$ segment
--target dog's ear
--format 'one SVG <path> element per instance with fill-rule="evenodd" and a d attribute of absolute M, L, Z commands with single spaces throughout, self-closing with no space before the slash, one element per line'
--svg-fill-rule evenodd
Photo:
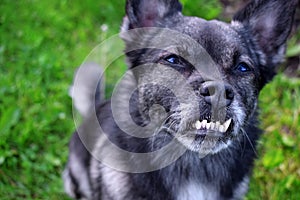
<path fill-rule="evenodd" d="M 127 0 L 126 3 L 126 7 L 127 21 L 125 26 L 127 27 L 126 29 L 138 28 L 145 27 L 150 27 L 159 26 L 160 22 L 164 19 L 166 18 L 180 13 L 182 9 L 182 7 L 178 0 Z"/>
<path fill-rule="evenodd" d="M 291 29 L 295 10 L 298 0 L 253 0 L 241 10 L 233 17 L 233 21 L 241 22 L 254 38 L 254 40 L 259 47 L 262 51 L 264 55 L 264 65 L 269 67 L 267 69 L 263 69 L 268 71 L 266 79 L 271 79 L 273 75 L 271 75 L 270 70 L 274 72 L 274 67 L 282 62 L 284 57 L 285 49 L 285 43 L 289 34 Z"/>

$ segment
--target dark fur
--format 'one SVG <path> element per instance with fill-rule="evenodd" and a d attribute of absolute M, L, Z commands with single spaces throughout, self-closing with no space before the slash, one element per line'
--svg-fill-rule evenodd
<path fill-rule="evenodd" d="M 133 72 L 134 78 L 131 84 L 136 84 L 137 90 L 132 94 L 129 104 L 129 108 L 132 120 L 141 127 L 147 127 L 152 121 L 156 121 L 157 134 L 146 139 L 130 136 L 120 129 L 114 120 L 110 101 L 103 102 L 96 107 L 97 118 L 102 129 L 111 141 L 122 149 L 132 152 L 143 153 L 159 150 L 173 140 L 175 135 L 186 137 L 190 134 L 188 127 L 190 123 L 200 119 L 207 119 L 224 121 L 230 118 L 234 121 L 230 131 L 213 143 L 222 147 L 218 150 L 208 144 L 208 150 L 200 147 L 210 141 L 200 137 L 194 137 L 195 141 L 190 145 L 182 145 L 179 138 L 176 144 L 178 148 L 174 148 L 168 155 L 173 156 L 185 149 L 185 153 L 174 162 L 161 169 L 144 173 L 127 173 L 118 171 L 102 164 L 90 155 L 80 140 L 76 131 L 70 143 L 70 158 L 64 175 L 65 185 L 69 194 L 76 198 L 105 199 L 148 200 L 177 199 L 179 195 L 184 198 L 197 198 L 196 193 L 200 198 L 231 199 L 242 199 L 247 189 L 247 180 L 250 175 L 256 155 L 255 147 L 261 131 L 257 127 L 257 101 L 259 93 L 263 86 L 275 76 L 276 67 L 284 59 L 285 43 L 289 34 L 297 1 L 274 0 L 255 0 L 251 2 L 234 16 L 232 25 L 217 21 L 208 21 L 194 17 L 186 17 L 181 14 L 182 5 L 176 0 L 128 0 L 126 4 L 126 16 L 124 20 L 122 36 L 126 44 L 126 53 L 130 70 L 145 64 L 150 66 Z M 193 45 L 182 41 L 178 52 L 180 59 L 180 64 L 174 64 L 166 62 L 166 51 L 161 49 L 148 48 L 156 38 L 160 31 L 140 31 L 128 33 L 125 31 L 144 27 L 154 27 L 167 28 L 177 31 L 194 39 L 198 43 L 209 53 L 221 75 L 221 78 L 205 72 L 205 69 L 196 68 L 194 60 L 185 59 L 184 54 L 185 49 L 194 49 Z M 165 76 L 169 73 L 162 72 L 162 76 L 156 79 L 171 81 L 167 84 L 184 85 L 189 85 L 196 94 L 193 99 L 185 89 L 179 90 L 184 102 L 187 106 L 182 109 L 174 93 L 166 87 L 161 87 L 154 84 L 146 84 L 153 69 L 152 62 L 167 66 L 179 72 L 186 79 L 184 84 L 175 78 L 170 80 Z M 86 117 L 78 132 L 88 136 L 100 132 L 99 128 L 93 126 L 93 117 Z M 189 187 L 195 193 L 187 195 L 181 190 L 191 183 L 199 187 L 200 194 Z M 141 161 L 128 158 L 119 158 L 125 161 L 130 160 L 133 168 L 137 169 L 145 163 Z M 236 67 L 245 62 L 250 66 L 251 70 L 247 72 L 238 71 Z M 99 155 L 103 151 L 95 139 L 93 149 L 88 149 Z M 158 155 L 146 164 L 155 166 L 163 155 Z M 80 186 L 82 177 L 86 179 L 85 184 L 89 184 L 85 192 Z M 87 175 L 81 176 L 76 169 L 83 169 Z M 161 105 L 164 109 L 152 109 L 155 104 Z M 172 44 L 172 38 L 164 38 L 168 43 Z M 223 148 L 222 144 L 229 141 L 230 145 Z M 199 158 L 199 153 L 206 154 Z M 209 136 L 210 131 L 204 135 Z"/>

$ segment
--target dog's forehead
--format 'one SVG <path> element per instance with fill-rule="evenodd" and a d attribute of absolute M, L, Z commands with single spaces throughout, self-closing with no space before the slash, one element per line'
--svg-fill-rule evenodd
<path fill-rule="evenodd" d="M 225 67 L 231 65 L 232 59 L 236 52 L 241 50 L 242 48 L 241 44 L 242 40 L 239 34 L 232 25 L 227 23 L 223 22 L 217 20 L 207 21 L 203 19 L 195 17 L 184 17 L 184 22 L 179 25 L 179 30 L 190 37 L 202 46 L 217 63 Z"/>
<path fill-rule="evenodd" d="M 183 26 L 182 29 L 183 30 L 190 35 L 196 39 L 199 38 L 197 39 L 203 40 L 203 39 L 207 40 L 211 39 L 216 40 L 233 41 L 231 40 L 233 39 L 239 36 L 238 35 L 234 29 L 232 28 L 230 24 L 220 21 L 216 20 L 212 20 L 208 21 L 200 18 L 194 17 L 184 17 L 184 23 L 180 24 Z"/>

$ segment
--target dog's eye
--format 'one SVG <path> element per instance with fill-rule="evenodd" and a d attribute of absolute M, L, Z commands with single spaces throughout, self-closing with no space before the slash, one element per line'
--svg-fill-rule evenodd
<path fill-rule="evenodd" d="M 243 63 L 239 63 L 236 68 L 236 70 L 240 71 L 241 72 L 246 72 L 251 71 L 251 69 L 247 64 L 242 62 Z"/>
<path fill-rule="evenodd" d="M 166 61 L 172 64 L 180 64 L 180 59 L 177 55 L 173 54 L 168 56 L 165 58 Z"/>

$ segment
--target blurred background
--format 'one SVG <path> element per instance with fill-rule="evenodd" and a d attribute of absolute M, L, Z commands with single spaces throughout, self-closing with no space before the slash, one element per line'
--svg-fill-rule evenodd
<path fill-rule="evenodd" d="M 61 177 L 62 171 L 67 159 L 69 139 L 75 128 L 72 111 L 72 102 L 68 95 L 68 91 L 75 70 L 84 60 L 91 50 L 107 38 L 118 33 L 124 13 L 124 0 L 45 0 L 41 1 L 37 0 L 1 0 L 0 7 L 0 192 L 0 199 L 69 199 L 64 193 Z M 279 73 L 272 83 L 268 84 L 260 96 L 261 116 L 261 126 L 265 132 L 259 144 L 257 161 L 250 187 L 250 191 L 246 199 L 250 200 L 265 199 L 300 199 L 300 60 L 300 8 L 299 5 L 294 23 L 293 32 L 288 44 L 286 61 L 279 69 Z M 246 1 L 230 0 L 181 0 L 184 6 L 184 13 L 209 19 L 216 18 L 229 21 L 232 15 Z M 121 76 L 125 69 L 124 58 L 121 58 L 111 64 L 107 77 L 107 96 L 109 96 L 117 77 Z M 107 55 L 115 49 L 108 49 Z"/>

